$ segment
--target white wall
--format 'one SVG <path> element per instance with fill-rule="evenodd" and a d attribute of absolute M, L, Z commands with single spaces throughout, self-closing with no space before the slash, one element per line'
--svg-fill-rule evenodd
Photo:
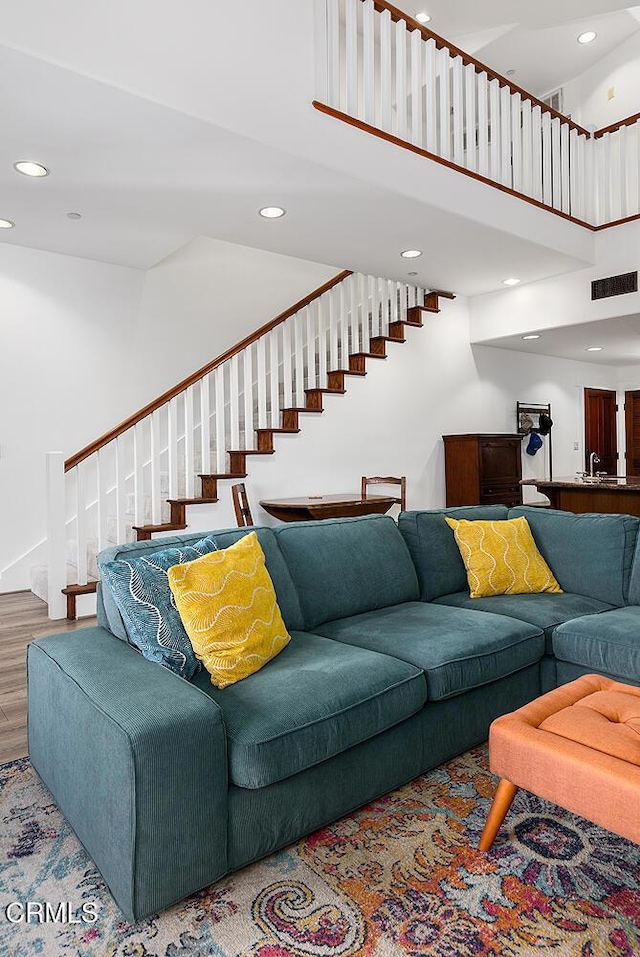
<path fill-rule="evenodd" d="M 592 280 L 637 270 L 640 253 L 640 225 L 637 221 L 595 233 L 596 265 L 586 269 L 497 292 L 476 297 L 471 301 L 472 317 L 471 339 L 477 343 L 491 339 L 539 330 L 549 329 L 640 313 L 640 292 L 596 301 L 591 301 L 591 284 Z"/>
<path fill-rule="evenodd" d="M 37 556 L 20 559 L 46 536 L 45 453 L 59 449 L 68 457 L 313 290 L 338 271 L 330 267 L 206 239 L 197 239 L 144 275 L 139 271 L 0 243 L 0 300 L 2 304 L 0 364 L 0 490 L 3 505 L 0 529 L 0 592 L 29 587 L 29 568 Z"/>
<path fill-rule="evenodd" d="M 640 30 L 610 53 L 603 57 L 581 76 L 564 84 L 564 113 L 570 113 L 574 120 L 584 126 L 606 127 L 640 111 Z M 613 86 L 615 95 L 612 100 L 608 100 L 608 91 Z"/>

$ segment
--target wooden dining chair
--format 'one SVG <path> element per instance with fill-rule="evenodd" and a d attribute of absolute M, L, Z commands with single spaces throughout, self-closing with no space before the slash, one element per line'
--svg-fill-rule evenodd
<path fill-rule="evenodd" d="M 244 483 L 238 483 L 231 487 L 234 509 L 238 527 L 253 526 L 254 524 Z"/>
<path fill-rule="evenodd" d="M 370 485 L 400 485 L 400 494 L 395 500 L 400 506 L 401 511 L 406 511 L 406 477 L 382 476 L 367 477 L 363 476 L 361 480 L 361 495 L 364 500 L 367 496 L 367 487 Z"/>

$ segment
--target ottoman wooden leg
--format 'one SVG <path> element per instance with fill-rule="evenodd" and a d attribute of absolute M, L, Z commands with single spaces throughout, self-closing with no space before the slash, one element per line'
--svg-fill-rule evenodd
<path fill-rule="evenodd" d="M 483 851 L 490 851 L 498 831 L 503 822 L 506 815 L 509 810 L 518 790 L 517 786 L 505 779 L 500 780 L 479 844 L 479 849 Z"/>

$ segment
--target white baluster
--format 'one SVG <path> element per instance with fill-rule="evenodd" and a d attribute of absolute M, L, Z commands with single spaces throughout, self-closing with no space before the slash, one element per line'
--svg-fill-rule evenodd
<path fill-rule="evenodd" d="M 627 178 L 628 186 L 628 215 L 636 215 L 640 210 L 640 189 L 639 176 L 640 152 L 639 148 L 640 132 L 640 125 L 637 123 L 629 128 L 628 147 L 629 145 L 628 154 Z"/>
<path fill-rule="evenodd" d="M 552 171 L 552 148 L 551 115 L 546 110 L 542 115 L 542 187 L 543 185 L 542 200 L 546 206 L 552 206 L 553 202 Z"/>
<path fill-rule="evenodd" d="M 243 448 L 248 449 L 252 447 L 254 434 L 253 369 L 253 348 L 250 346 L 244 350 L 243 363 L 243 387 L 244 409 L 244 443 Z"/>
<path fill-rule="evenodd" d="M 282 343 L 283 357 L 283 408 L 292 408 L 295 404 L 293 390 L 292 355 L 293 348 L 292 343 L 292 339 L 293 319 L 289 318 L 283 325 Z"/>
<path fill-rule="evenodd" d="M 175 397 L 169 401 L 167 413 L 168 417 L 168 436 L 167 443 L 169 498 L 172 499 L 178 497 L 178 399 Z"/>
<path fill-rule="evenodd" d="M 339 285 L 339 301 L 337 317 L 337 322 L 338 340 L 340 356 L 340 369 L 349 369 L 348 312 L 348 300 L 349 284 L 352 278 L 348 278 Z"/>
<path fill-rule="evenodd" d="M 381 129 L 387 132 L 392 132 L 392 24 L 390 12 L 386 10 L 380 15 L 380 119 L 379 124 Z"/>
<path fill-rule="evenodd" d="M 541 202 L 543 198 L 543 159 L 542 124 L 542 112 L 540 106 L 536 105 L 532 109 L 531 117 L 532 131 L 532 196 Z"/>
<path fill-rule="evenodd" d="M 489 133 L 490 129 L 489 112 L 489 101 L 488 78 L 486 72 L 477 73 L 476 81 L 478 104 L 478 110 L 477 137 L 478 161 L 477 172 L 488 178 L 490 174 L 489 151 Z"/>
<path fill-rule="evenodd" d="M 570 187 L 571 175 L 570 160 L 569 137 L 570 127 L 565 123 L 561 123 L 560 130 L 561 170 L 561 208 L 563 212 L 569 213 L 570 207 Z"/>
<path fill-rule="evenodd" d="M 339 305 L 339 293 L 335 288 L 329 291 L 328 299 L 329 321 L 329 367 L 330 371 L 338 371 L 341 367 L 339 349 L 338 321 Z"/>
<path fill-rule="evenodd" d="M 438 153 L 437 104 L 437 52 L 434 39 L 430 39 L 423 44 L 424 52 L 425 103 L 426 136 L 425 147 L 431 153 Z"/>
<path fill-rule="evenodd" d="M 210 383 L 210 375 L 205 375 L 200 381 L 200 394 L 201 440 L 201 470 L 202 474 L 210 474 L 211 470 L 211 406 Z M 216 404 L 216 418 L 219 411 Z M 224 408 L 222 411 L 224 418 Z"/>
<path fill-rule="evenodd" d="M 126 540 L 126 515 L 127 475 L 126 448 L 128 440 L 132 439 L 131 430 L 125 434 L 118 436 L 115 441 L 116 477 L 116 485 L 115 489 L 116 499 L 116 544 L 123 544 Z"/>
<path fill-rule="evenodd" d="M 98 552 L 107 547 L 108 533 L 108 507 L 109 501 L 108 497 L 109 493 L 108 476 L 108 461 L 114 450 L 112 442 L 108 446 L 104 447 L 98 451 L 96 465 L 97 473 L 97 477 L 98 541 Z"/>
<path fill-rule="evenodd" d="M 528 196 L 533 196 L 533 151 L 532 128 L 532 105 L 530 100 L 525 100 L 522 104 L 522 170 L 521 189 L 524 194 Z"/>
<path fill-rule="evenodd" d="M 47 592 L 48 616 L 52 621 L 66 617 L 66 603 L 61 591 L 68 584 L 66 570 L 66 508 L 64 458 L 62 452 L 51 452 L 46 455 L 47 506 L 47 557 L 48 571 Z"/>
<path fill-rule="evenodd" d="M 523 186 L 523 154 L 522 117 L 522 101 L 520 93 L 512 93 L 510 97 L 511 103 L 511 129 L 512 151 L 512 186 L 515 191 L 522 192 Z"/>
<path fill-rule="evenodd" d="M 496 182 L 502 182 L 501 153 L 501 132 L 500 99 L 500 88 L 498 79 L 492 79 L 489 83 L 490 117 L 490 147 L 489 151 L 490 159 L 490 171 L 489 176 Z"/>
<path fill-rule="evenodd" d="M 389 279 L 388 284 L 389 314 L 389 324 L 399 321 L 400 317 L 398 314 L 397 288 L 396 283 Z"/>
<path fill-rule="evenodd" d="M 420 30 L 414 30 L 411 34 L 410 42 L 411 60 L 411 143 L 422 147 L 423 139 L 423 115 L 422 92 L 422 36 Z"/>
<path fill-rule="evenodd" d="M 597 157 L 598 141 L 592 138 L 585 139 L 584 155 L 585 175 L 585 195 L 584 216 L 585 220 L 593 225 L 597 224 L 598 218 L 599 201 L 598 196 L 599 186 L 596 173 L 597 165 Z"/>
<path fill-rule="evenodd" d="M 618 165 L 619 189 L 617 190 L 618 198 L 618 213 L 612 218 L 625 218 L 628 214 L 628 190 L 627 175 L 628 139 L 627 139 L 629 127 L 624 126 L 619 129 L 616 138 L 618 142 Z"/>
<path fill-rule="evenodd" d="M 611 134 L 607 133 L 597 141 L 598 145 L 598 194 L 600 207 L 599 212 L 599 224 L 606 223 L 612 220 L 611 211 L 611 182 L 610 178 L 611 164 Z"/>
<path fill-rule="evenodd" d="M 76 550 L 77 584 L 87 584 L 87 543 L 86 520 L 86 460 L 76 467 L 76 498 L 75 502 L 76 514 Z"/>
<path fill-rule="evenodd" d="M 465 78 L 465 119 L 466 144 L 465 166 L 470 170 L 477 171 L 476 131 L 477 122 L 476 117 L 476 102 L 477 76 L 474 64 L 469 64 L 464 68 Z"/>
<path fill-rule="evenodd" d="M 266 366 L 265 343 L 264 336 L 257 340 L 256 346 L 257 350 L 257 383 L 258 405 L 258 428 L 264 428 L 268 427 L 267 418 L 266 384 Z"/>
<path fill-rule="evenodd" d="M 360 273 L 358 285 L 359 312 L 360 318 L 359 322 L 361 347 L 363 352 L 370 352 L 369 307 L 369 277 Z"/>
<path fill-rule="evenodd" d="M 511 93 L 509 87 L 502 87 L 500 91 L 501 135 L 501 165 L 502 173 L 501 182 L 511 189 L 513 185 L 512 152 L 512 133 L 511 110 Z"/>
<path fill-rule="evenodd" d="M 239 404 L 240 396 L 239 373 L 239 358 L 237 353 L 231 357 L 229 364 L 229 447 L 234 450 L 241 449 L 240 438 L 240 408 Z"/>
<path fill-rule="evenodd" d="M 382 335 L 381 328 L 378 281 L 376 277 L 371 276 L 369 279 L 369 293 L 371 316 L 371 336 L 376 337 Z"/>
<path fill-rule="evenodd" d="M 396 132 L 398 137 L 407 140 L 407 107 L 406 44 L 407 33 L 405 20 L 395 22 L 396 78 Z"/>
<path fill-rule="evenodd" d="M 438 57 L 438 69 L 440 81 L 440 119 L 439 142 L 439 155 L 446 159 L 451 159 L 451 122 L 450 67 L 450 51 L 446 47 L 439 50 Z"/>
<path fill-rule="evenodd" d="M 327 39 L 328 51 L 327 65 L 328 73 L 328 104 L 340 110 L 344 105 L 341 101 L 340 92 L 340 19 L 339 0 L 327 0 Z"/>
<path fill-rule="evenodd" d="M 359 335 L 358 312 L 358 288 L 359 276 L 356 274 L 350 277 L 350 295 L 349 318 L 349 327 L 350 331 L 349 338 L 349 350 L 351 354 L 361 351 Z"/>
<path fill-rule="evenodd" d="M 452 110 L 453 132 L 453 161 L 462 167 L 464 164 L 464 111 L 463 88 L 463 62 L 461 56 L 456 56 L 452 62 Z"/>
<path fill-rule="evenodd" d="M 561 209 L 562 201 L 562 176 L 561 153 L 561 132 L 560 134 L 561 120 L 557 117 L 553 117 L 551 121 L 552 151 L 552 170 L 553 192 L 553 205 L 555 209 Z"/>
<path fill-rule="evenodd" d="M 226 439 L 225 416 L 225 372 L 224 365 L 218 367 L 213 371 L 214 387 L 214 401 L 216 413 L 215 420 L 215 426 L 216 436 L 215 440 L 216 456 L 216 473 L 224 473 L 226 470 Z M 210 474 L 206 472 L 203 474 Z"/>
<path fill-rule="evenodd" d="M 151 479 L 150 483 L 151 501 L 151 522 L 155 525 L 161 523 L 160 446 L 159 413 L 156 409 L 149 418 L 150 442 L 150 469 Z"/>
<path fill-rule="evenodd" d="M 133 437 L 134 449 L 134 525 L 140 526 L 145 524 L 144 503 L 144 426 L 143 422 L 138 422 L 134 427 Z"/>
<path fill-rule="evenodd" d="M 304 310 L 295 314 L 294 334 L 295 332 L 295 344 L 294 361 L 295 379 L 296 407 L 301 408 L 305 408 L 304 347 Z"/>
<path fill-rule="evenodd" d="M 270 391 L 269 410 L 269 419 L 271 428 L 278 428 L 280 424 L 280 409 L 279 380 L 280 368 L 278 342 L 279 328 L 277 327 L 266 336 L 268 343 L 268 358 Z"/>
<path fill-rule="evenodd" d="M 357 10 L 360 0 L 345 0 L 346 4 L 346 112 L 353 117 L 358 117 L 358 33 Z"/>
<path fill-rule="evenodd" d="M 374 71 L 375 51 L 375 13 L 373 0 L 365 0 L 362 11 L 363 21 L 363 79 L 364 121 L 373 125 L 375 121 L 375 75 Z"/>
<path fill-rule="evenodd" d="M 325 294 L 315 302 L 318 334 L 318 380 L 320 388 L 326 388 L 328 380 L 327 373 L 327 336 L 328 320 L 329 294 Z"/>
<path fill-rule="evenodd" d="M 185 469 L 185 498 L 194 498 L 195 480 L 194 441 L 194 386 L 189 386 L 186 391 L 184 402 L 184 417 L 185 439 L 184 443 L 185 461 L 184 465 Z M 208 474 L 204 472 L 201 474 Z"/>
<path fill-rule="evenodd" d="M 571 128 L 569 136 L 569 211 L 572 216 L 580 218 L 581 202 L 580 202 L 582 178 L 583 174 L 582 163 L 582 152 L 580 148 L 580 138 L 576 129 Z"/>

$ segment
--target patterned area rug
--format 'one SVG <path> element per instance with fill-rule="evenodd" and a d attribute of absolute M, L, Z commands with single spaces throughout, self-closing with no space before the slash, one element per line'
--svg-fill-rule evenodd
<path fill-rule="evenodd" d="M 508 819 L 510 830 L 502 830 L 490 855 L 477 851 L 476 845 L 495 786 L 484 748 L 478 748 L 260 863 L 243 870 L 145 922 L 131 926 L 118 911 L 95 868 L 25 758 L 0 767 L 0 954 L 15 957 L 209 957 L 293 957 L 354 957 L 428 954 L 443 957 L 534 955 L 541 957 L 629 957 L 640 954 L 640 847 L 520 791 Z M 13 901 L 65 904 L 57 915 L 79 923 L 10 923 L 6 908 Z M 15 905 L 8 913 L 15 919 L 21 912 Z"/>

